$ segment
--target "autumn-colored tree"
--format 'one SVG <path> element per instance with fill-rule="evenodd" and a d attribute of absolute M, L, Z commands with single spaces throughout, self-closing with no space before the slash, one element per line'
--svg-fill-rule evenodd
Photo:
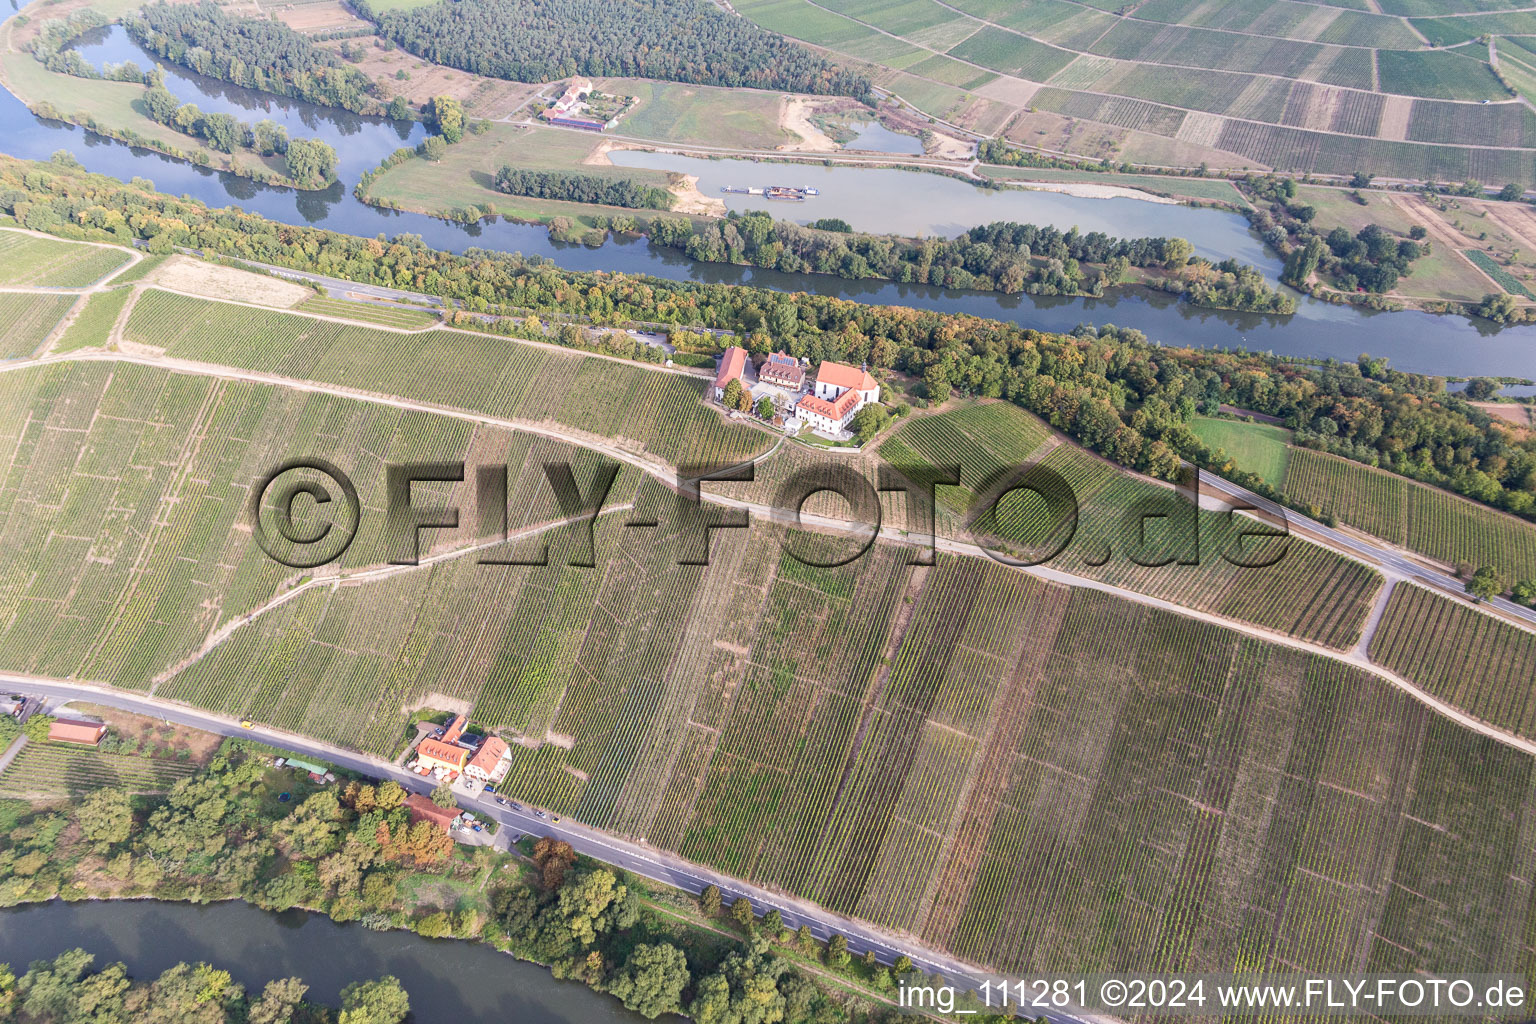
<path fill-rule="evenodd" d="M 539 839 L 534 844 L 533 857 L 534 863 L 540 868 L 543 885 L 547 889 L 556 890 L 563 884 L 567 870 L 575 863 L 576 855 L 569 843 L 546 836 Z"/>

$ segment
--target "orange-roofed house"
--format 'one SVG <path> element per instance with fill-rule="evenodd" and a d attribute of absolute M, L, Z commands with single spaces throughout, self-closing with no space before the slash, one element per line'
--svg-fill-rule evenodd
<path fill-rule="evenodd" d="M 100 722 L 64 719 L 57 719 L 50 725 L 48 740 L 95 746 L 99 744 L 107 732 L 107 726 Z"/>
<path fill-rule="evenodd" d="M 488 737 L 465 767 L 464 774 L 485 784 L 497 783 L 504 778 L 511 765 L 512 759 L 509 745 L 497 737 Z"/>
<path fill-rule="evenodd" d="M 468 749 L 457 745 L 428 737 L 424 739 L 418 744 L 416 752 L 420 766 L 430 770 L 439 769 L 454 773 L 462 773 L 471 753 Z"/>
<path fill-rule="evenodd" d="M 865 369 L 824 360 L 818 368 L 814 392 L 815 397 L 831 402 L 841 397 L 844 393 L 851 391 L 858 393 L 860 405 L 877 401 L 879 397 L 879 385 Z"/>
<path fill-rule="evenodd" d="M 879 400 L 879 384 L 863 369 L 824 360 L 819 366 L 813 393 L 801 398 L 796 407 L 798 414 L 814 429 L 831 435 L 844 431 L 856 412 L 866 404 Z"/>
<path fill-rule="evenodd" d="M 457 807 L 446 808 L 440 807 L 425 796 L 418 794 L 411 794 L 403 803 L 412 823 L 427 821 L 439 826 L 448 832 L 452 823 L 459 814 Z"/>
<path fill-rule="evenodd" d="M 716 400 L 723 399 L 726 387 L 732 380 L 741 380 L 747 361 L 747 353 L 742 347 L 734 346 L 726 349 L 721 358 L 714 386 Z"/>
<path fill-rule="evenodd" d="M 467 716 L 463 714 L 458 714 L 450 722 L 441 738 L 442 742 L 450 744 L 458 743 L 468 724 Z"/>

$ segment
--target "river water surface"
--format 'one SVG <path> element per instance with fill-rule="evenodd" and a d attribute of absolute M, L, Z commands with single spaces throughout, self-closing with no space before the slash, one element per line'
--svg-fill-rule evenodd
<path fill-rule="evenodd" d="M 89 169 L 125 180 L 136 175 L 151 179 L 162 192 L 190 195 L 215 207 L 233 205 L 289 224 L 313 224 L 356 235 L 415 233 L 434 247 L 455 251 L 476 247 L 543 256 L 568 269 L 646 273 L 676 280 L 745 284 L 1004 319 L 1042 330 L 1066 331 L 1083 322 L 1134 327 L 1160 342 L 1350 360 L 1363 352 L 1386 357 L 1400 370 L 1451 375 L 1536 376 L 1536 325 L 1501 329 L 1485 321 L 1412 312 L 1374 313 L 1301 298 L 1298 313 L 1284 317 L 1191 308 L 1166 295 L 1130 288 L 1104 299 L 1015 296 L 770 271 L 690 261 L 680 253 L 632 237 L 593 247 L 552 242 L 543 227 L 499 221 L 470 225 L 367 206 L 349 194 L 356 177 L 396 148 L 420 141 L 421 125 L 365 117 L 228 86 L 178 68 L 168 69 L 167 84 L 181 100 L 253 121 L 267 116 L 288 126 L 291 135 L 324 138 L 339 152 L 341 180 L 322 192 L 305 192 L 265 185 L 90 135 L 80 128 L 35 117 L 9 92 L 0 92 L 0 150 L 21 158 L 46 159 L 55 149 L 68 149 Z M 1005 217 L 1128 234 L 1182 235 L 1208 256 L 1237 256 L 1273 275 L 1278 265 L 1235 214 L 1128 200 L 1085 199 L 1046 192 L 988 192 L 936 175 L 888 170 L 699 160 L 650 154 L 616 155 L 619 159 L 681 161 L 704 165 L 711 181 L 752 184 L 769 176 L 813 184 L 824 178 L 835 190 L 791 212 L 771 204 L 781 216 L 864 218 L 864 204 L 882 205 L 885 213 L 950 231 Z M 92 62 L 134 60 L 147 67 L 155 62 L 117 26 L 91 34 L 78 48 Z"/>
<path fill-rule="evenodd" d="M 236 901 L 205 906 L 148 900 L 68 903 L 58 902 L 0 910 L 0 963 L 10 963 L 19 975 L 31 961 L 79 947 L 95 955 L 97 968 L 121 960 L 135 979 L 148 980 L 179 962 L 205 961 L 227 971 L 254 993 L 269 980 L 297 975 L 311 986 L 307 998 L 336 1006 L 347 983 L 393 974 L 409 992 L 414 1024 L 476 1024 L 501 1020 L 523 1024 L 638 1024 L 644 1019 L 627 1011 L 615 1000 L 578 983 L 556 981 L 546 969 L 508 957 L 484 945 L 450 940 L 430 940 L 406 931 L 375 932 L 355 924 L 339 925 L 322 916 L 299 911 L 273 914 Z"/>

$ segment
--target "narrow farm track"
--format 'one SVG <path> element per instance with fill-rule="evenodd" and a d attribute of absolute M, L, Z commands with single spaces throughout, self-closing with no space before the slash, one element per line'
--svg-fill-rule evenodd
<path fill-rule="evenodd" d="M 0 373 L 55 363 L 91 361 L 127 362 L 185 373 L 262 384 L 380 404 L 404 410 L 430 413 L 486 426 L 529 433 L 583 446 L 647 473 L 672 489 L 678 484 L 676 468 L 610 444 L 544 423 L 507 419 L 399 397 L 181 359 L 125 353 L 82 351 L 41 359 L 16 361 L 0 367 Z M 1474 732 L 1536 756 L 1536 743 L 1483 722 L 1438 699 L 1413 682 L 1371 661 L 1367 653 L 1346 652 L 1247 623 L 1041 565 L 1018 569 L 1048 582 L 1105 592 L 1128 601 L 1242 632 L 1248 635 L 1370 671 L 1437 712 Z M 1306 519 L 1202 470 L 1201 484 L 1275 516 L 1283 515 L 1298 532 L 1351 559 L 1367 563 L 1389 575 L 1424 580 L 1439 590 L 1454 592 L 1441 575 L 1397 553 Z M 847 521 L 706 493 L 705 499 L 774 522 L 844 532 L 851 526 Z M 976 558 L 993 558 L 988 550 L 974 543 L 941 537 L 934 542 L 941 551 Z M 1536 623 L 1536 612 L 1504 601 L 1497 611 L 1517 613 L 1517 625 L 1527 628 Z M 903 531 L 882 526 L 878 536 L 886 542 L 910 546 L 919 543 Z"/>

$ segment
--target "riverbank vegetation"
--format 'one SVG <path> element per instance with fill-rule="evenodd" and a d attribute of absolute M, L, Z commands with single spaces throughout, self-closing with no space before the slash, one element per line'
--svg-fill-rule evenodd
<path fill-rule="evenodd" d="M 528 844 L 527 859 L 457 845 L 443 826 L 412 811 L 399 784 L 354 780 L 319 786 L 303 770 L 273 767 L 274 749 L 241 740 L 225 740 L 203 769 L 160 796 L 106 785 L 64 802 L 30 805 L 15 801 L 0 803 L 8 828 L 0 843 L 0 907 L 47 900 L 144 897 L 200 903 L 239 898 L 269 911 L 301 907 L 380 931 L 405 927 L 427 937 L 478 940 L 609 993 L 646 1018 L 687 1010 L 696 1020 L 725 1024 L 755 1020 L 803 1024 L 886 1021 L 891 1011 L 851 995 L 840 985 L 823 987 L 788 957 L 787 931 L 761 929 L 750 915 L 740 936 L 665 906 L 687 902 L 579 857 L 567 843 L 545 838 Z M 311 1016 L 258 1016 L 277 1002 L 294 1009 L 305 991 L 299 979 L 284 979 L 253 999 L 226 974 L 205 964 L 175 968 L 148 986 L 131 986 L 120 967 L 89 976 L 89 956 L 69 953 L 19 979 L 0 969 L 0 1021 L 73 1023 L 84 994 L 103 995 L 134 1021 L 336 1021 L 317 1007 Z M 398 1024 L 408 1013 L 408 996 L 394 978 L 350 985 L 343 993 L 341 1024 Z M 760 1007 L 763 1016 L 743 1017 L 748 1005 Z M 800 951 L 818 961 L 819 943 Z M 181 1016 L 163 1016 L 169 1006 L 184 1006 Z M 156 996 L 152 1015 L 143 1008 Z"/>
<path fill-rule="evenodd" d="M 496 78 L 530 82 L 550 81 L 575 75 L 648 78 L 708 85 L 861 96 L 870 90 L 866 77 L 831 63 L 798 44 L 727 13 L 707 0 L 637 0 L 619 7 L 602 0 L 464 0 L 436 3 L 407 10 L 376 10 L 363 0 L 356 5 L 360 13 L 377 24 L 381 35 L 410 52 L 440 64 Z"/>
<path fill-rule="evenodd" d="M 214 3 L 205 1 L 197 4 L 150 3 L 122 22 L 130 35 L 151 52 L 202 74 L 248 88 L 363 113 L 378 113 L 382 108 L 376 96 L 377 86 L 368 77 L 334 53 L 278 21 L 235 17 Z"/>
<path fill-rule="evenodd" d="M 1103 295 L 1106 288 L 1125 282 L 1131 268 L 1156 270 L 1145 276 L 1147 282 L 1203 306 L 1285 313 L 1294 311 L 1293 299 L 1269 287 L 1257 271 L 1228 261 L 1216 267 L 1194 258 L 1191 243 L 1181 238 L 1116 239 L 1106 235 L 1007 222 L 979 226 L 954 239 L 914 239 L 837 230 L 821 230 L 775 219 L 766 212 L 733 213 L 723 219 L 699 223 L 678 219 L 657 219 L 648 230 L 653 242 L 682 250 L 693 260 L 751 265 L 791 273 L 823 273 L 851 279 L 881 279 L 962 289 L 1043 295 Z"/>
<path fill-rule="evenodd" d="M 504 165 L 495 173 L 494 186 L 498 191 L 514 195 L 637 209 L 667 210 L 672 208 L 674 197 L 668 190 L 628 179 L 616 179 L 591 175 L 551 171 L 527 170 Z"/>
<path fill-rule="evenodd" d="M 322 189 L 336 179 L 337 156 L 333 147 L 319 139 L 302 138 L 290 140 L 285 128 L 266 118 L 254 126 L 221 112 L 204 114 L 194 103 L 183 104 L 157 80 L 146 92 L 143 103 L 150 118 L 193 137 L 206 140 L 213 148 L 225 153 L 232 153 L 237 149 L 248 149 L 264 157 L 282 155 L 286 160 L 289 175 L 301 188 Z"/>
<path fill-rule="evenodd" d="M 393 976 L 353 983 L 343 990 L 339 1007 L 328 1007 L 305 999 L 309 987 L 298 977 L 271 980 L 257 995 L 232 979 L 230 972 L 205 962 L 177 963 L 152 980 L 133 979 L 121 962 L 97 966 L 94 955 L 78 947 L 48 959 L 35 960 L 19 978 L 8 965 L 0 964 L 0 1022 L 35 1024 L 83 1024 L 109 1021 L 124 1024 L 337 1024 L 403 1024 L 410 1011 L 409 995 Z"/>
<path fill-rule="evenodd" d="M 954 314 L 870 306 L 842 299 L 751 288 L 566 271 L 513 254 L 473 250 L 461 256 L 429 249 L 408 235 L 387 244 L 318 229 L 281 225 L 233 209 L 210 211 L 204 206 L 70 168 L 0 160 L 0 209 L 12 209 L 24 224 L 60 233 L 93 208 L 116 239 L 146 238 L 152 251 L 179 244 L 270 263 L 448 295 L 478 313 L 529 309 L 585 316 L 604 323 L 643 321 L 734 330 L 754 353 L 780 348 L 811 359 L 829 358 L 899 371 L 921 380 L 928 391 L 1008 398 L 1115 461 L 1167 477 L 1180 456 L 1209 457 L 1187 425 L 1201 403 L 1228 404 L 1265 413 L 1311 431 L 1329 450 L 1440 486 L 1525 516 L 1536 508 L 1536 440 L 1495 429 L 1487 414 L 1444 390 L 1443 380 L 1393 371 L 1381 360 L 1307 366 L 1260 355 L 1154 346 L 1135 330 L 1084 329 L 1070 336 L 1042 334 L 1013 324 Z"/>

